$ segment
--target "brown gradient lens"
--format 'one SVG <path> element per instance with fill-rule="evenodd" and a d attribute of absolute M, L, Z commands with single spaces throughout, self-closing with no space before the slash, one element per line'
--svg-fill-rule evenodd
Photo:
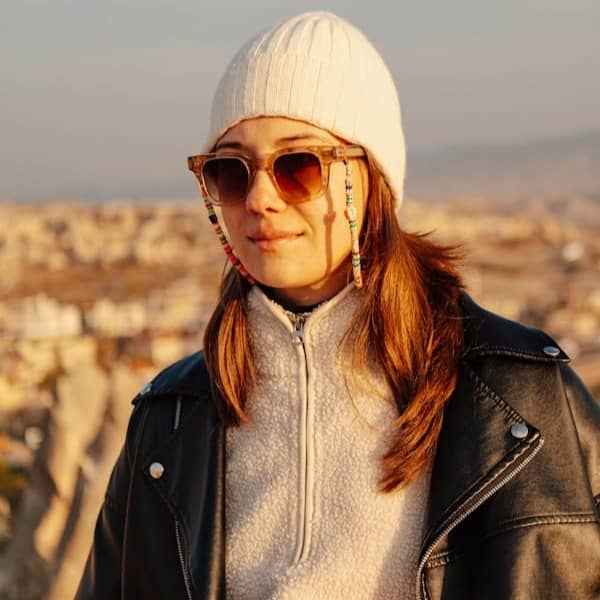
<path fill-rule="evenodd" d="M 209 195 L 214 202 L 219 205 L 236 203 L 242 201 L 245 197 L 247 192 L 249 176 L 247 168 L 245 164 L 240 158 L 232 157 L 219 157 L 208 160 L 204 165 L 202 172 L 203 180 Z"/>
<path fill-rule="evenodd" d="M 321 191 L 322 183 L 322 175 L 320 159 L 317 155 L 309 152 L 294 152 L 281 155 L 274 161 L 273 172 L 283 198 L 287 202 L 301 202 L 313 198 Z"/>

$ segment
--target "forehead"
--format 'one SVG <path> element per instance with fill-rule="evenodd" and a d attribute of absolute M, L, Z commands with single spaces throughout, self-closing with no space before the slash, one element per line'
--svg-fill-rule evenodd
<path fill-rule="evenodd" d="M 341 141 L 326 130 L 303 121 L 282 117 L 258 117 L 244 120 L 230 128 L 217 142 L 216 146 L 233 143 L 250 149 L 259 148 L 263 149 L 285 145 L 312 144 L 327 144 L 336 145 Z"/>

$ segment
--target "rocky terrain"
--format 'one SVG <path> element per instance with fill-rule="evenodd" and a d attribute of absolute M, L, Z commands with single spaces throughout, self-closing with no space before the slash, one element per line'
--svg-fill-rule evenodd
<path fill-rule="evenodd" d="M 0 204 L 0 478 L 0 598 L 25 600 L 37 598 L 61 599 L 72 597 L 88 550 L 94 523 L 111 467 L 124 435 L 132 396 L 164 366 L 201 346 L 202 330 L 215 299 L 224 261 L 200 203 L 129 204 L 92 206 L 59 203 L 46 205 Z M 573 364 L 597 395 L 600 391 L 600 242 L 597 201 L 579 199 L 581 210 L 597 217 L 569 221 L 540 201 L 497 212 L 474 201 L 431 206 L 407 201 L 399 216 L 408 230 L 431 231 L 441 241 L 464 244 L 463 272 L 473 297 L 486 307 L 552 333 L 574 360 Z"/>

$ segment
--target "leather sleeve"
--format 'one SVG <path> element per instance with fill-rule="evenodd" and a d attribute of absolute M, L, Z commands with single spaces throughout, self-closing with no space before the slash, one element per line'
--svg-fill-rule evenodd
<path fill-rule="evenodd" d="M 576 428 L 582 453 L 583 459 L 586 465 L 592 493 L 600 516 L 600 403 L 594 397 L 571 367 L 563 363 L 560 367 L 566 397 L 569 404 Z"/>
<path fill-rule="evenodd" d="M 103 600 L 121 597 L 121 581 L 124 533 L 127 511 L 127 500 L 132 471 L 146 408 L 143 402 L 137 404 L 130 418 L 125 442 L 114 466 L 110 477 L 105 496 L 96 524 L 93 541 L 75 599 L 80 600 Z"/>

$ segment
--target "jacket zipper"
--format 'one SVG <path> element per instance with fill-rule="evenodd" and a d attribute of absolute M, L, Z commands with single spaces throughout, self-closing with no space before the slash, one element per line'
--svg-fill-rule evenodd
<path fill-rule="evenodd" d="M 434 548 L 440 541 L 445 536 L 453 529 L 471 514 L 502 487 L 516 476 L 537 454 L 540 450 L 544 441 L 538 433 L 539 439 L 537 443 L 513 470 L 508 473 L 487 491 L 478 498 L 472 505 L 465 508 L 473 496 L 482 491 L 484 487 L 479 488 L 475 493 L 470 495 L 461 506 L 458 513 L 453 520 L 449 522 L 429 545 L 418 565 L 416 584 L 416 596 L 417 600 L 426 600 L 427 596 L 424 584 L 421 580 L 425 564 L 433 552 Z"/>
<path fill-rule="evenodd" d="M 190 586 L 188 573 L 185 564 L 182 541 L 181 540 L 180 527 L 179 522 L 176 518 L 174 521 L 175 525 L 175 530 L 178 553 L 180 564 L 182 571 L 187 598 L 188 600 L 192 600 L 192 598 Z"/>
<path fill-rule="evenodd" d="M 297 544 L 293 562 L 297 563 L 305 559 L 308 553 L 307 532 L 308 515 L 309 489 L 310 464 L 308 436 L 309 422 L 309 415 L 308 366 L 304 336 L 304 326 L 307 313 L 293 314 L 292 343 L 297 346 L 301 346 L 304 362 L 305 376 L 304 380 L 303 411 L 301 429 L 304 433 L 304 439 L 301 447 L 300 474 L 301 483 L 299 496 L 298 519 L 298 533 Z"/>
<path fill-rule="evenodd" d="M 181 538 L 179 521 L 174 518 L 175 532 L 179 559 L 184 581 L 184 583 L 188 600 L 192 600 L 191 592 L 188 573 L 185 563 L 182 543 Z M 174 421 L 173 426 L 173 431 L 177 430 L 180 423 L 182 399 L 180 395 L 177 399 Z"/>

